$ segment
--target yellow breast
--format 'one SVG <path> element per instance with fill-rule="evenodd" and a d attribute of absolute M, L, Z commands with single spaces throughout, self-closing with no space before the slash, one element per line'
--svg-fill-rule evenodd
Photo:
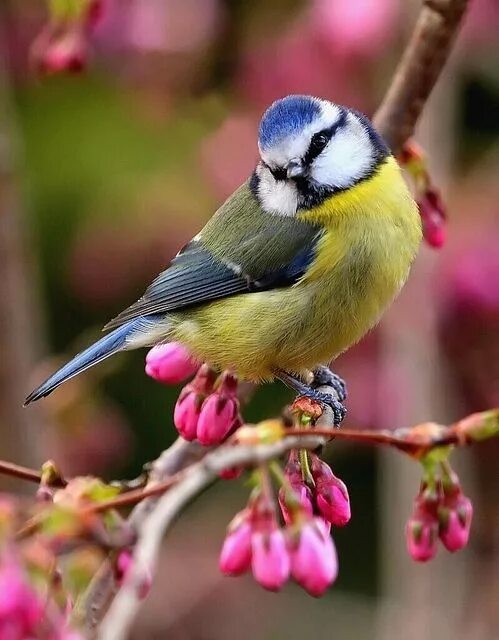
<path fill-rule="evenodd" d="M 249 379 L 268 379 L 272 377 L 272 369 L 279 368 L 299 372 L 330 360 L 362 337 L 378 320 L 382 312 L 393 299 L 405 281 L 421 239 L 420 217 L 394 159 L 388 158 L 373 177 L 344 192 L 336 194 L 316 208 L 300 213 L 299 217 L 323 226 L 325 232 L 319 243 L 314 260 L 301 280 L 291 287 L 231 297 L 175 316 L 174 337 L 184 342 L 195 354 L 220 368 L 233 368 L 243 377 Z"/>

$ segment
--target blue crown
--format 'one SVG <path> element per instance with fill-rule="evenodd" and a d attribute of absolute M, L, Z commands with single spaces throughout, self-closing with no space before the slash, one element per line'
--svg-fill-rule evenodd
<path fill-rule="evenodd" d="M 267 148 L 271 147 L 283 139 L 291 135 L 300 132 L 307 125 L 313 122 L 321 113 L 319 101 L 311 96 L 299 95 L 291 95 L 276 101 L 267 109 L 262 118 L 259 129 L 259 140 L 261 148 Z"/>

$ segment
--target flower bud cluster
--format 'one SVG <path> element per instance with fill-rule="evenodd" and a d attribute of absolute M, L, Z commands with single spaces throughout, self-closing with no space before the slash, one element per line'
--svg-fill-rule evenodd
<path fill-rule="evenodd" d="M 307 454 L 310 467 L 310 477 L 306 478 L 306 474 L 303 469 L 297 451 L 292 451 L 289 456 L 285 469 L 285 474 L 293 491 L 294 496 L 289 496 L 288 492 L 282 487 L 279 493 L 279 501 L 285 522 L 290 522 L 296 507 L 294 495 L 298 497 L 300 507 L 310 515 L 317 515 L 323 518 L 327 523 L 341 527 L 347 524 L 351 517 L 351 512 L 349 496 L 347 488 L 343 481 L 336 477 L 328 464 L 323 461 L 315 454 Z"/>
<path fill-rule="evenodd" d="M 469 539 L 473 510 L 472 503 L 463 493 L 457 477 L 453 473 L 443 478 L 436 478 L 431 484 L 423 483 L 420 491 L 415 500 L 413 513 L 406 525 L 406 538 L 408 553 L 416 561 L 425 562 L 433 558 L 437 552 L 439 539 L 447 550 L 453 552 L 461 549 L 467 545 Z"/>
<path fill-rule="evenodd" d="M 181 392 L 174 409 L 174 423 L 179 433 L 185 440 L 192 441 L 197 439 L 202 445 L 208 446 L 218 444 L 226 439 L 242 422 L 239 410 L 239 401 L 237 395 L 237 378 L 229 372 L 223 373 L 218 380 L 214 371 L 207 365 L 199 366 L 184 346 L 178 343 L 171 343 L 153 347 L 146 356 L 146 373 L 157 381 L 168 384 L 177 383 L 197 372 L 194 378 Z M 224 477 L 236 477 L 238 473 L 229 470 Z"/>
<path fill-rule="evenodd" d="M 338 572 L 338 561 L 335 547 L 326 524 L 322 518 L 312 516 L 303 511 L 295 513 L 295 519 L 282 529 L 278 524 L 273 506 L 260 494 L 245 510 L 236 515 L 229 527 L 222 549 L 219 562 L 220 569 L 225 575 L 237 576 L 251 570 L 256 581 L 266 589 L 278 592 L 291 577 L 310 594 L 316 597 L 321 596 L 334 581 Z"/>
<path fill-rule="evenodd" d="M 183 389 L 177 401 L 174 412 L 174 422 L 178 431 L 183 438 L 190 441 L 197 439 L 202 445 L 207 446 L 218 444 L 225 440 L 230 434 L 242 424 L 239 408 L 239 401 L 237 395 L 237 380 L 231 373 L 224 372 L 216 382 L 213 371 L 207 365 L 203 365 L 192 382 Z"/>

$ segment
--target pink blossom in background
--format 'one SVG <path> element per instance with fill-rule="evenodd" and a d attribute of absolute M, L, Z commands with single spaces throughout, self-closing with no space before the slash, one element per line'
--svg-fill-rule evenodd
<path fill-rule="evenodd" d="M 0 560 L 0 638 L 19 640 L 36 636 L 36 630 L 41 621 L 44 614 L 45 604 L 27 581 L 21 566 L 18 562 L 14 549 L 3 550 Z"/>
<path fill-rule="evenodd" d="M 312 0 L 312 24 L 324 43 L 336 55 L 350 56 L 357 55 L 373 58 L 379 55 L 388 47 L 396 34 L 399 14 L 399 2 L 395 0 Z"/>
<path fill-rule="evenodd" d="M 472 54 L 477 47 L 483 45 L 486 47 L 491 45 L 496 47 L 499 22 L 499 2 L 496 0 L 476 0 L 470 3 L 460 36 L 457 45 L 460 45 Z"/>
<path fill-rule="evenodd" d="M 143 52 L 186 53 L 205 48 L 216 38 L 223 20 L 223 12 L 219 0 L 148 0 L 109 0 L 109 7 L 97 32 L 101 48 L 119 50 L 125 48 L 138 50 Z"/>
<path fill-rule="evenodd" d="M 336 58 L 321 41 L 310 21 L 301 21 L 284 31 L 282 36 L 278 31 L 274 40 L 264 43 L 259 43 L 257 47 L 248 51 L 244 57 L 239 75 L 239 90 L 247 101 L 254 104 L 262 111 L 275 99 L 294 93 L 306 93 L 332 99 L 338 102 L 368 110 L 367 88 L 361 74 L 357 73 L 355 61 L 346 59 L 339 64 Z"/>
<path fill-rule="evenodd" d="M 258 119 L 245 115 L 230 115 L 216 131 L 209 135 L 202 143 L 200 149 L 200 160 L 202 171 L 217 197 L 221 202 L 225 199 L 239 186 L 244 182 L 253 171 L 258 160 L 257 139 Z"/>
<path fill-rule="evenodd" d="M 491 228 L 491 235 L 477 238 L 471 243 L 467 243 L 450 269 L 449 277 L 446 283 L 447 296 L 453 299 L 459 306 L 481 312 L 499 312 L 499 288 L 497 284 L 499 277 L 499 254 L 494 234 L 496 229 Z"/>

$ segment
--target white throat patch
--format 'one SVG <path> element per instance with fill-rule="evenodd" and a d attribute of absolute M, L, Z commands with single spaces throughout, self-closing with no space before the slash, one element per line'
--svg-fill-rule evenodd
<path fill-rule="evenodd" d="M 259 179 L 258 188 L 258 199 L 264 211 L 271 214 L 285 216 L 292 216 L 296 214 L 298 206 L 298 199 L 299 195 L 296 186 L 290 180 L 276 180 L 268 168 L 259 163 L 256 170 L 256 173 Z"/>

